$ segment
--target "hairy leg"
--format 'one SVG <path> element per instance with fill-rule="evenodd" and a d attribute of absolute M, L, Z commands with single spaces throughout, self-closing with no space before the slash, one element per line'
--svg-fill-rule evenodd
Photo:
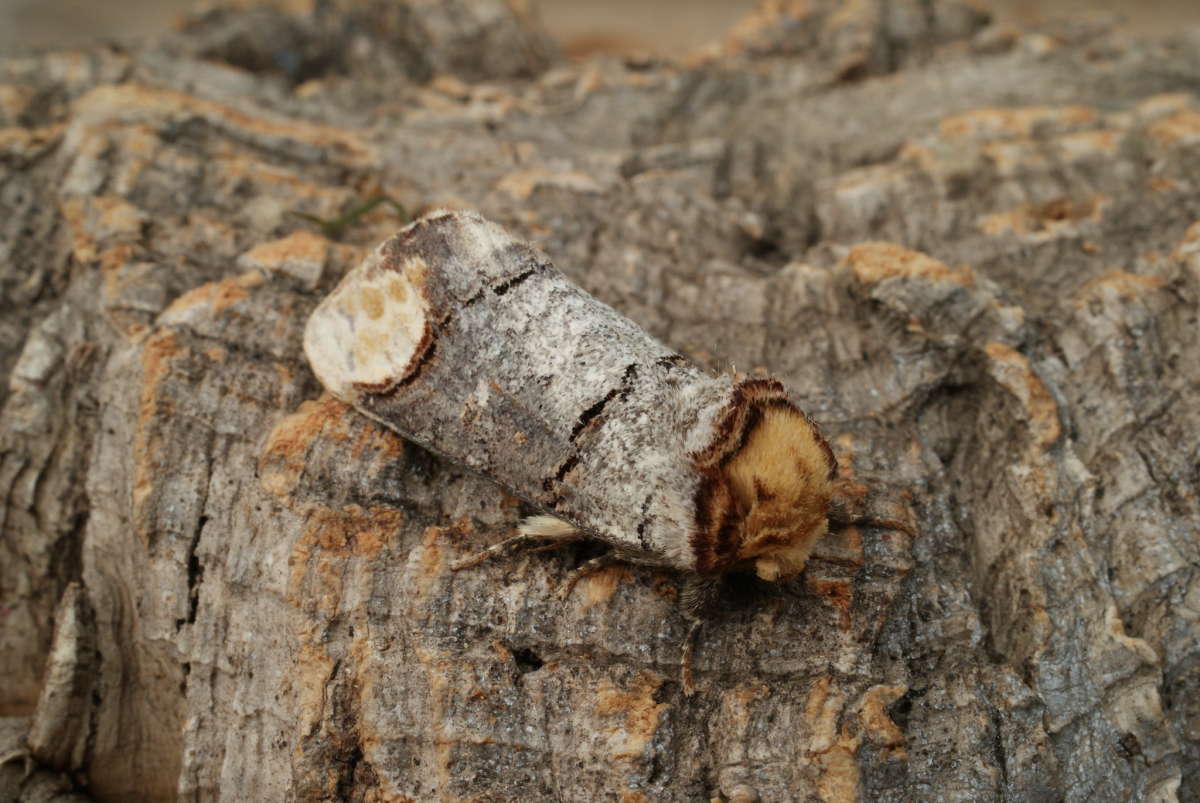
<path fill-rule="evenodd" d="M 585 562 L 571 572 L 563 582 L 559 592 L 560 596 L 564 600 L 569 597 L 577 583 L 585 577 L 598 572 L 613 565 L 625 565 L 629 563 L 616 552 L 607 552 Z"/>
<path fill-rule="evenodd" d="M 897 530 L 905 533 L 912 537 L 917 535 L 912 525 L 902 520 L 881 518 L 851 512 L 845 500 L 836 496 L 832 501 L 828 517 L 830 529 L 834 530 L 852 526 L 865 526 Z"/>

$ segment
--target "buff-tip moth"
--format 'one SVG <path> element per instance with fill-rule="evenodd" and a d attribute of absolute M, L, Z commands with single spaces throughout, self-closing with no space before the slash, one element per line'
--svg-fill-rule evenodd
<path fill-rule="evenodd" d="M 834 454 L 812 420 L 791 402 L 779 381 L 710 375 L 651 337 L 635 324 L 569 281 L 542 253 L 472 212 L 437 212 L 416 221 L 372 251 L 315 310 L 306 327 L 304 346 L 315 375 L 333 395 L 410 440 L 484 474 L 546 514 L 525 519 L 517 534 L 454 566 L 459 570 L 525 545 L 593 539 L 609 544 L 611 551 L 580 566 L 563 584 L 566 594 L 580 577 L 614 560 L 683 571 L 691 578 L 682 597 L 694 620 L 683 653 L 684 690 L 691 690 L 689 660 L 701 610 L 724 575 L 745 570 L 772 584 L 797 576 L 837 513 Z"/>

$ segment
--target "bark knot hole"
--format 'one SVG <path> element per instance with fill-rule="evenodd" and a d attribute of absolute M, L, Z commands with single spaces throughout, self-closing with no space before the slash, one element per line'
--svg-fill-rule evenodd
<path fill-rule="evenodd" d="M 512 654 L 514 663 L 519 672 L 523 675 L 540 670 L 544 665 L 544 661 L 532 648 L 521 648 L 513 649 Z"/>

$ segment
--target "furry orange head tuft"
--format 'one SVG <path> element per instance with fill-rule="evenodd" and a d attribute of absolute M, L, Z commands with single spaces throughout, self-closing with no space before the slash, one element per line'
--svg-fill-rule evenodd
<path fill-rule="evenodd" d="M 759 577 L 770 582 L 795 576 L 802 570 L 816 541 L 826 533 L 833 490 L 834 462 L 830 448 L 810 418 L 789 402 L 780 383 L 768 380 L 741 382 L 717 440 L 696 462 L 707 478 L 696 501 L 700 525 L 691 539 L 699 571 L 722 572 L 742 567 L 753 568 Z"/>

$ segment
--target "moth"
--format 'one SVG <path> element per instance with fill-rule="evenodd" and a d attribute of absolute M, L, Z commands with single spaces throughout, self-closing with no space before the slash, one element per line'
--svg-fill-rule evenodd
<path fill-rule="evenodd" d="M 791 402 L 782 384 L 774 379 L 738 379 L 706 373 L 567 279 L 541 252 L 475 213 L 439 211 L 416 221 L 377 247 L 316 308 L 306 326 L 304 348 L 316 376 L 331 393 L 374 420 L 422 446 L 481 473 L 545 513 L 525 520 L 515 535 L 453 566 L 458 570 L 524 546 L 591 538 L 609 544 L 611 551 L 580 566 L 562 585 L 567 594 L 579 578 L 613 561 L 679 570 L 690 578 L 681 596 L 692 620 L 683 657 L 685 688 L 690 690 L 690 657 L 703 610 L 729 572 L 750 572 L 770 584 L 796 577 L 803 569 L 815 543 L 844 516 L 835 500 L 835 462 L 832 450 L 812 420 Z"/>

